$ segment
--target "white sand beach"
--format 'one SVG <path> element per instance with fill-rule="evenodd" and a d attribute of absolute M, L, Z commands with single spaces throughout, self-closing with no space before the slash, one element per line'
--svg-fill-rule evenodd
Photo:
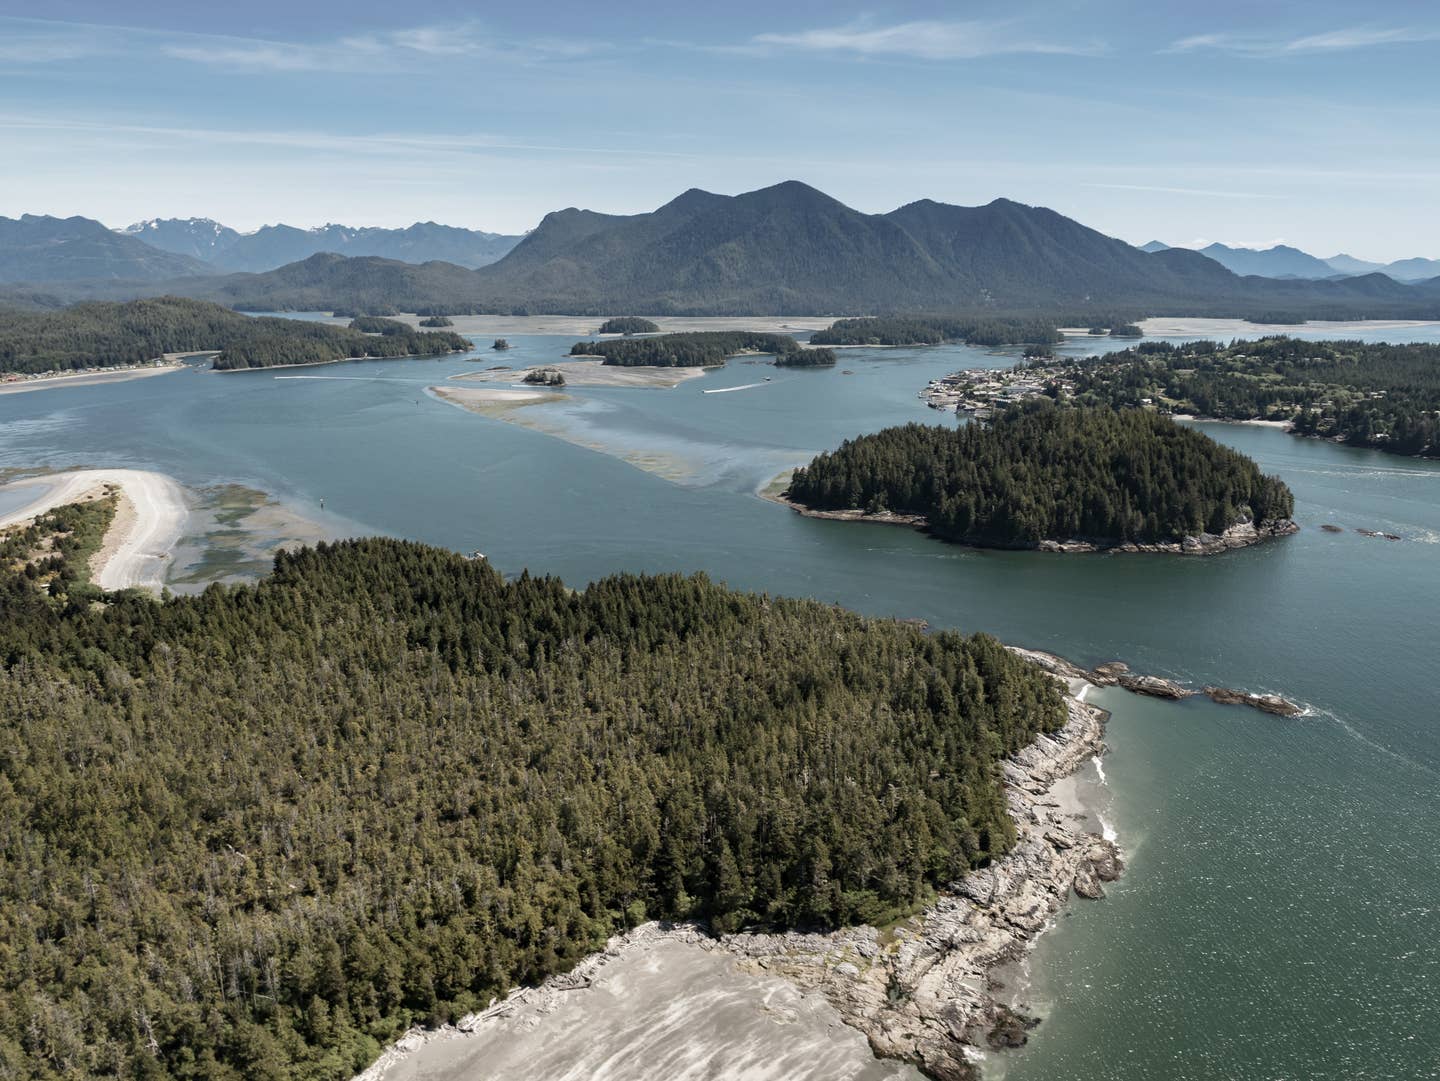
<path fill-rule="evenodd" d="M 171 552 L 180 537 L 187 514 L 183 490 L 172 478 L 160 473 L 128 469 L 87 469 L 28 478 L 6 485 L 4 490 L 35 489 L 36 498 L 0 517 L 0 529 L 26 522 L 50 509 L 86 498 L 108 484 L 120 488 L 120 505 L 103 544 L 91 564 L 93 582 L 106 591 L 134 587 L 158 590 L 163 586 L 165 570 Z"/>
<path fill-rule="evenodd" d="M 1233 338 L 1253 338 L 1280 333 L 1303 331 L 1310 333 L 1320 332 L 1327 336 L 1338 337 L 1361 330 L 1384 330 L 1436 325 L 1435 321 L 1380 320 L 1366 321 L 1312 321 L 1302 324 L 1259 324 L 1240 319 L 1185 317 L 1159 317 L 1142 320 L 1137 324 L 1148 337 L 1198 337 L 1225 340 Z"/>

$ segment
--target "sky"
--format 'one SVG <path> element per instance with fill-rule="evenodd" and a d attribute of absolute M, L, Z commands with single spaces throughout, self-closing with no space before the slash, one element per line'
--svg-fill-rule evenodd
<path fill-rule="evenodd" d="M 1323 257 L 1342 252 L 1374 260 L 1440 255 L 1440 4 L 1421 2 L 1070 0 L 852 5 L 830 2 L 601 3 L 247 0 L 246 4 L 109 0 L 0 1 L 0 213 L 83 214 L 117 227 L 152 217 L 210 217 L 246 231 L 267 223 L 401 226 L 420 219 L 514 234 L 534 227 L 546 212 L 574 205 L 618 214 L 651 210 L 691 187 L 732 194 L 798 178 L 865 212 L 884 212 L 920 197 L 974 206 L 1001 196 L 1054 209 L 1131 243 L 1294 245 Z"/>

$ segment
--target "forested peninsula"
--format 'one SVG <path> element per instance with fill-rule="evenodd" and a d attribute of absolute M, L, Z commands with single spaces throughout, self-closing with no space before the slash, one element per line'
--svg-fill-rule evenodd
<path fill-rule="evenodd" d="M 651 337 L 578 342 L 571 347 L 571 356 L 602 356 L 606 365 L 670 367 L 711 367 L 723 364 L 728 357 L 747 353 L 772 354 L 778 357 L 801 350 L 800 344 L 790 335 L 747 331 L 703 331 L 675 333 Z"/>
<path fill-rule="evenodd" d="M 809 340 L 812 345 L 881 345 L 885 346 L 935 344 L 951 341 L 963 341 L 974 345 L 993 346 L 1012 344 L 1054 344 L 1063 340 L 1055 319 L 951 317 L 885 317 L 852 318 L 837 320 L 829 328 L 814 332 Z"/>
<path fill-rule="evenodd" d="M 246 316 L 209 302 L 167 297 L 123 303 L 85 303 L 55 311 L 0 311 L 0 372 L 31 374 L 143 363 L 166 354 L 220 350 L 212 365 L 221 370 L 318 363 L 355 358 L 437 354 L 470 349 L 468 340 L 449 332 L 416 332 L 402 323 L 378 319 L 401 329 L 375 334 L 305 320 Z"/>
<path fill-rule="evenodd" d="M 1293 497 L 1282 480 L 1262 474 L 1251 459 L 1163 416 L 1144 411 L 1060 407 L 1042 400 L 998 414 L 989 424 L 972 423 L 955 428 L 908 424 L 850 440 L 795 472 L 784 498 L 799 509 L 825 516 L 900 522 L 922 526 L 943 539 L 976 546 L 1065 550 L 1146 549 L 1200 554 L 1240 546 L 1292 530 Z"/>
<path fill-rule="evenodd" d="M 1034 374 L 1061 381 L 1077 402 L 1118 406 L 1147 406 L 1168 412 L 1229 420 L 1274 420 L 1287 422 L 1294 433 L 1410 456 L 1440 456 L 1440 345 L 1371 343 L 1356 341 L 1308 341 L 1282 336 L 1222 345 L 1212 341 L 1182 343 L 1146 342 L 1118 353 L 1065 362 L 1041 362 L 1031 366 Z"/>
<path fill-rule="evenodd" d="M 700 577 L 618 575 L 575 592 L 551 577 L 505 580 L 485 563 L 407 541 L 361 540 L 280 554 L 269 579 L 158 601 L 132 592 L 113 594 L 46 588 L 13 560 L 0 570 L 0 942 L 0 1074 L 12 1078 L 347 1079 L 412 1023 L 441 1023 L 573 964 L 617 930 L 654 918 L 707 917 L 718 931 L 749 924 L 824 926 L 889 919 L 1008 849 L 1014 839 L 1000 759 L 1066 722 L 1064 704 L 1052 679 L 984 635 L 933 634 L 818 603 L 736 593 Z"/>

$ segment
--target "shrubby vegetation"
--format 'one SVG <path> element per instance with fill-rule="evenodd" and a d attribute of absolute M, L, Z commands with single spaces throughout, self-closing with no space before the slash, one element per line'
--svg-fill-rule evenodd
<path fill-rule="evenodd" d="M 627 335 L 634 334 L 655 333 L 660 330 L 659 326 L 651 320 L 639 317 L 617 317 L 606 320 L 598 329 L 598 333 L 605 334 L 620 334 Z"/>
<path fill-rule="evenodd" d="M 1014 843 L 998 762 L 1064 719 L 1053 681 L 986 636 L 933 635 L 821 604 L 736 593 L 698 577 L 617 575 L 575 592 L 551 577 L 504 580 L 486 564 L 409 542 L 366 539 L 279 555 L 267 581 L 158 602 L 138 594 L 109 594 L 100 605 L 49 597 L 21 574 L 0 574 L 0 1077 L 16 1078 L 345 1079 L 413 1022 L 443 1022 L 569 966 L 615 931 L 653 917 L 708 917 L 720 929 L 752 923 L 823 926 L 892 917 Z"/>
<path fill-rule="evenodd" d="M 454 334 L 410 332 L 377 338 L 352 330 L 315 322 L 282 318 L 245 316 L 210 302 L 167 297 L 123 303 L 84 303 L 58 311 L 36 312 L 0 311 L 0 372 L 31 373 L 144 363 L 164 354 L 221 350 L 213 365 L 220 369 L 318 362 L 373 356 L 425 355 L 469 349 L 469 342 Z"/>
<path fill-rule="evenodd" d="M 1309 342 L 1282 336 L 1222 345 L 1206 341 L 1176 345 L 1150 341 L 1125 351 L 1069 364 L 1079 401 L 1121 406 L 1136 405 L 1146 400 L 1161 410 L 1226 419 L 1273 419 L 1290 421 L 1298 434 L 1325 437 L 1405 455 L 1440 455 L 1440 345 L 1368 343 L 1356 341 Z"/>
<path fill-rule="evenodd" d="M 578 342 L 572 346 L 571 355 L 603 356 L 605 364 L 623 366 L 719 366 L 728 357 L 745 353 L 767 353 L 778 357 L 800 350 L 799 342 L 787 335 L 746 331 L 709 331 L 666 334 L 655 337 Z"/>
<path fill-rule="evenodd" d="M 1170 542 L 1206 531 L 1216 533 L 1242 520 L 1270 521 L 1289 518 L 1294 505 L 1289 489 L 1275 477 L 1262 475 L 1253 461 L 1198 432 L 1150 412 L 1058 407 L 1041 399 L 1002 413 L 987 425 L 973 423 L 954 428 L 909 424 L 850 440 L 795 472 L 788 494 L 791 500 L 813 509 L 883 511 L 923 516 L 932 532 L 946 539 L 977 545 L 1025 548 L 1044 540 L 1081 539 L 1101 543 Z"/>
<path fill-rule="evenodd" d="M 1053 344 L 1063 340 L 1053 321 L 1042 318 L 995 318 L 964 316 L 960 317 L 857 318 L 838 320 L 827 329 L 815 332 L 809 340 L 815 345 L 887 345 L 939 344 L 948 341 L 964 341 L 971 344 L 991 346 L 1022 343 Z"/>

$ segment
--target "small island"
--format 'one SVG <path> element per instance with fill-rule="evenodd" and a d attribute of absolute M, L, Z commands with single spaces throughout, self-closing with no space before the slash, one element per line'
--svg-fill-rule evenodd
<path fill-rule="evenodd" d="M 508 350 L 512 347 L 506 338 L 496 338 L 491 347 L 494 351 L 504 351 Z"/>
<path fill-rule="evenodd" d="M 431 315 L 419 320 L 419 326 L 427 328 L 448 328 L 454 325 L 453 320 L 446 316 L 442 315 Z"/>
<path fill-rule="evenodd" d="M 1136 551 L 1211 554 L 1294 532 L 1292 493 L 1280 479 L 1262 474 L 1254 461 L 1192 429 L 1150 412 L 1060 407 L 1037 401 L 999 413 L 991 423 L 950 428 L 910 424 L 853 439 L 796 471 L 781 499 L 804 514 L 845 520 L 888 522 L 920 527 L 945 540 L 980 547 L 1061 551 Z"/>
<path fill-rule="evenodd" d="M 567 383 L 563 372 L 554 367 L 543 367 L 529 370 L 521 381 L 527 384 L 554 387 L 562 387 Z"/>
<path fill-rule="evenodd" d="M 836 355 L 833 349 L 825 348 L 802 348 L 794 351 L 777 355 L 774 362 L 776 367 L 833 367 L 837 361 Z"/>
<path fill-rule="evenodd" d="M 661 328 L 651 320 L 640 317 L 629 316 L 612 318 L 604 322 L 599 328 L 597 334 L 614 334 L 627 335 L 657 333 Z"/>

